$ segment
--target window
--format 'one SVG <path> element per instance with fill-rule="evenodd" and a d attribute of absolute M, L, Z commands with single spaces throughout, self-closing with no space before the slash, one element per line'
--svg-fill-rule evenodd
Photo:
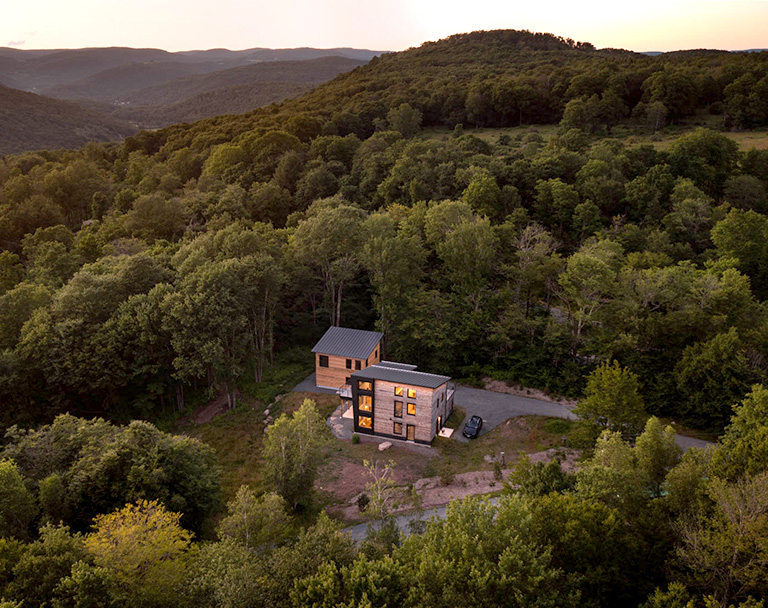
<path fill-rule="evenodd" d="M 360 415 L 358 418 L 358 427 L 368 429 L 372 429 L 372 417 Z"/>
<path fill-rule="evenodd" d="M 393 427 L 393 434 L 398 435 L 402 435 L 402 430 L 403 432 L 402 425 L 403 427 L 402 422 L 394 422 Z"/>
<path fill-rule="evenodd" d="M 400 419 L 403 415 L 403 402 L 401 401 L 395 401 L 394 404 L 394 416 L 396 417 L 400 417 Z"/>
<path fill-rule="evenodd" d="M 350 359 L 346 359 L 346 369 L 352 369 L 352 360 Z"/>
<path fill-rule="evenodd" d="M 407 395 L 409 399 L 415 399 L 416 397 L 416 390 L 414 389 L 410 389 L 410 387 L 407 391 Z"/>
<path fill-rule="evenodd" d="M 361 361 L 359 360 L 355 360 L 355 369 L 357 370 L 361 370 Z"/>
<path fill-rule="evenodd" d="M 372 412 L 372 397 L 368 395 L 359 395 L 358 400 L 358 406 L 359 410 L 368 412 Z"/>
<path fill-rule="evenodd" d="M 329 361 L 328 356 L 324 355 L 319 355 L 319 366 L 327 368 L 329 365 Z"/>
<path fill-rule="evenodd" d="M 375 350 L 374 357 L 374 359 L 378 359 L 378 350 Z"/>
<path fill-rule="evenodd" d="M 394 392 L 395 396 L 399 396 L 402 397 L 403 395 L 403 388 L 401 387 L 395 386 L 394 388 Z"/>
<path fill-rule="evenodd" d="M 408 403 L 407 406 L 407 411 L 408 415 L 412 415 L 415 416 L 416 414 L 416 404 L 414 403 Z"/>
<path fill-rule="evenodd" d="M 372 391 L 372 383 L 370 382 L 359 381 L 358 384 L 358 389 L 361 390 L 368 391 Z"/>
<path fill-rule="evenodd" d="M 415 426 L 413 425 L 407 425 L 407 440 L 414 441 L 415 439 Z"/>
<path fill-rule="evenodd" d="M 369 365 L 369 359 L 367 358 L 365 362 L 365 367 L 367 368 Z"/>

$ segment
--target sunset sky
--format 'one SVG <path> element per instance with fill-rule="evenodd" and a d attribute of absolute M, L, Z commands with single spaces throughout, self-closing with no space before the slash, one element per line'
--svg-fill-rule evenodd
<path fill-rule="evenodd" d="M 512 28 L 546 32 L 590 42 L 599 47 L 620 47 L 638 51 L 667 50 L 704 47 L 736 50 L 768 47 L 768 0 L 743 1 L 647 0 L 636 2 L 581 0 L 556 1 L 434 0 L 234 0 L 25 0 L 5 3 L 0 21 L 0 45 L 21 48 L 64 48 L 106 46 L 154 47 L 170 50 L 299 46 L 326 47 L 346 46 L 382 50 L 400 50 L 455 33 L 484 29 Z"/>

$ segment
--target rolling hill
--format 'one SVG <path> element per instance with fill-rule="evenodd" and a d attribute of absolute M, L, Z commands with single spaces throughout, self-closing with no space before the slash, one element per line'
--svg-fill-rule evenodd
<path fill-rule="evenodd" d="M 86 110 L 74 104 L 10 88 L 0 85 L 0 155 L 38 149 L 78 148 L 90 141 L 106 142 L 119 140 L 135 132 L 136 126 L 125 121 L 99 113 Z"/>

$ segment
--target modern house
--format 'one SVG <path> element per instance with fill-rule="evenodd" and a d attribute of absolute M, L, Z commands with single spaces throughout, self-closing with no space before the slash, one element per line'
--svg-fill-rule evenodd
<path fill-rule="evenodd" d="M 343 387 L 339 392 L 342 399 L 342 407 L 351 401 L 355 432 L 415 442 L 429 445 L 453 411 L 454 388 L 450 383 L 450 377 L 416 371 L 415 365 L 383 361 L 351 373 L 349 387 Z"/>
<path fill-rule="evenodd" d="M 349 383 L 350 375 L 356 371 L 363 370 L 380 361 L 382 354 L 382 333 L 331 326 L 311 351 L 315 353 L 316 365 L 316 386 L 324 388 L 339 389 Z"/>

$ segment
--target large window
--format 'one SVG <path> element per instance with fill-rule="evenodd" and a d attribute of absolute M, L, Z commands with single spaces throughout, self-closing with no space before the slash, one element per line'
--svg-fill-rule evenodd
<path fill-rule="evenodd" d="M 403 427 L 402 422 L 394 422 L 393 425 L 393 434 L 398 435 L 402 435 L 403 429 Z"/>
<path fill-rule="evenodd" d="M 416 397 L 416 391 L 415 389 L 411 389 L 409 388 L 407 392 L 407 395 L 409 399 L 415 399 Z"/>
<path fill-rule="evenodd" d="M 359 410 L 367 412 L 372 412 L 372 397 L 368 395 L 358 395 L 358 406 Z"/>
<path fill-rule="evenodd" d="M 372 417 L 360 415 L 358 418 L 358 426 L 361 428 L 372 429 Z"/>
<path fill-rule="evenodd" d="M 355 360 L 355 369 L 357 370 L 361 370 L 361 361 L 359 360 Z"/>
<path fill-rule="evenodd" d="M 346 369 L 352 369 L 352 360 L 350 359 L 346 359 Z"/>
<path fill-rule="evenodd" d="M 319 355 L 319 366 L 321 367 L 325 367 L 325 368 L 329 367 L 329 361 L 328 356 L 324 355 Z"/>
<path fill-rule="evenodd" d="M 403 416 L 403 402 L 401 401 L 395 401 L 394 404 L 394 416 L 400 418 Z"/>
<path fill-rule="evenodd" d="M 399 396 L 402 397 L 403 395 L 403 389 L 404 388 L 397 386 L 394 387 L 394 392 L 395 396 Z"/>
<path fill-rule="evenodd" d="M 370 382 L 359 381 L 358 384 L 358 388 L 359 390 L 372 391 L 372 383 Z"/>
<path fill-rule="evenodd" d="M 407 406 L 407 411 L 408 415 L 416 416 L 416 404 L 414 403 L 408 403 Z"/>

